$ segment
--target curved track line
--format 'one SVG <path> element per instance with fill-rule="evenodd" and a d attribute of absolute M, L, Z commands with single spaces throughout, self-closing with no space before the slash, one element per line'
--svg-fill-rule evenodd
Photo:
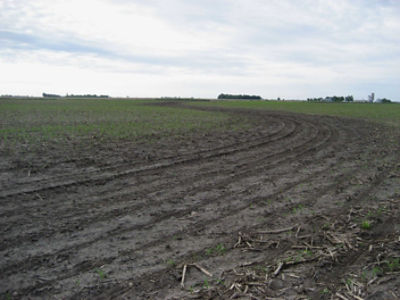
<path fill-rule="evenodd" d="M 58 255 L 72 249 L 80 249 L 88 246 L 98 241 L 103 239 L 107 236 L 116 236 L 116 234 L 119 234 L 140 228 L 144 228 L 149 226 L 153 226 L 156 223 L 169 218 L 174 217 L 178 218 L 186 215 L 192 211 L 215 201 L 214 199 L 210 199 L 202 202 L 198 205 L 190 207 L 186 209 L 178 211 L 179 212 L 174 211 L 166 213 L 156 218 L 148 223 L 128 227 L 128 228 L 112 230 L 96 238 L 78 245 L 75 245 L 71 247 L 67 248 L 55 253 L 49 255 L 53 256 L 54 255 Z M 313 145 L 313 147 L 309 149 L 304 150 L 304 152 L 315 151 L 317 147 Z M 0 274 L 2 274 L 2 270 L 4 272 L 13 268 L 10 265 L 0 271 Z M 321 146 L 325 142 L 332 138 L 331 134 L 325 141 L 321 142 Z M 24 265 L 29 265 L 27 261 L 21 264 Z M 298 184 L 303 182 L 305 180 L 301 180 Z M 310 178 L 316 174 L 312 174 L 314 175 L 308 176 Z M 289 184 L 289 187 L 292 187 L 292 184 Z M 35 259 L 33 257 L 27 260 Z M 38 257 L 46 257 L 46 255 Z M 252 200 L 257 202 L 257 199 Z M 239 211 L 243 208 L 241 208 L 236 211 Z M 226 196 L 229 197 L 230 195 Z"/>
<path fill-rule="evenodd" d="M 247 166 L 246 170 L 234 175 L 216 182 L 215 181 L 205 186 L 197 187 L 189 191 L 191 192 L 198 190 L 203 190 L 221 184 L 226 184 L 238 178 L 258 173 L 261 169 L 264 171 L 275 167 L 283 163 L 292 161 L 298 157 L 296 156 L 288 160 L 284 158 L 276 160 L 275 159 L 275 155 L 282 155 L 282 151 L 275 154 L 270 154 L 263 158 L 253 161 L 251 165 Z M 161 201 L 155 201 L 149 200 L 144 203 L 125 206 L 121 211 L 121 213 L 116 214 L 114 210 L 105 215 L 101 216 L 95 215 L 88 219 L 85 215 L 84 223 L 79 225 L 82 227 L 95 222 L 107 221 L 106 220 L 130 214 L 130 213 L 146 206 L 147 208 L 151 205 L 156 205 Z M 31 239 L 34 232 L 30 232 L 25 236 L 17 236 L 14 241 L 15 242 L 5 240 L 0 250 L 5 249 L 4 246 L 10 247 L 11 245 L 20 244 L 22 241 Z M 314 142 L 318 135 L 318 134 L 312 137 L 312 138 L 297 147 L 299 148 Z M 57 232 L 57 230 L 61 229 L 61 226 L 65 226 L 65 224 L 60 224 L 60 228 L 54 227 L 52 229 L 53 234 Z M 300 150 L 295 147 L 289 151 L 283 151 L 286 153 L 292 153 L 292 151 L 296 151 L 296 153 L 302 153 L 295 150 Z M 177 196 L 171 196 L 168 198 L 162 200 L 167 202 L 176 197 Z M 268 166 L 260 166 L 260 162 L 268 163 Z M 271 163 L 268 162 L 273 159 L 274 161 Z M 327 141 L 330 137 L 329 135 L 326 139 Z M 271 159 L 266 161 L 267 157 Z M 71 226 L 75 227 L 76 225 L 72 224 Z M 209 201 L 213 201 L 212 197 Z M 37 234 L 41 234 L 39 231 Z"/>
<path fill-rule="evenodd" d="M 45 190 L 92 182 L 110 179 L 128 175 L 137 174 L 145 171 L 154 170 L 187 163 L 194 163 L 194 162 L 206 159 L 215 158 L 234 153 L 243 151 L 247 151 L 274 141 L 274 137 L 279 135 L 281 130 L 257 139 L 248 144 L 239 143 L 213 149 L 200 151 L 193 154 L 188 154 L 189 158 L 182 158 L 182 156 L 169 158 L 164 158 L 154 163 L 139 167 L 129 168 L 124 164 L 103 168 L 99 170 L 87 172 L 83 174 L 77 174 L 57 176 L 53 182 L 49 183 L 45 180 L 41 180 L 38 182 L 29 182 L 29 185 L 34 184 L 38 185 L 44 182 L 43 186 L 30 186 L 16 190 L 8 190 L 0 192 L 0 199 L 4 198 L 13 197 L 22 194 L 29 194 Z M 293 132 L 290 132 L 279 138 L 283 139 L 290 135 Z M 118 171 L 122 168 L 126 170 Z M 237 148 L 230 149 L 232 146 Z M 101 174 L 107 172 L 110 174 Z M 79 179 L 75 177 L 84 177 Z"/>
<path fill-rule="evenodd" d="M 33 267 L 39 262 L 43 263 L 42 267 L 46 268 L 47 263 L 60 256 L 85 248 L 107 238 L 117 236 L 133 230 L 146 230 L 163 221 L 175 217 L 185 216 L 197 207 L 203 207 L 215 203 L 222 203 L 236 192 L 231 191 L 218 198 L 211 198 L 195 206 L 191 206 L 180 211 L 172 210 L 163 213 L 146 224 L 141 224 L 124 228 L 117 228 L 104 233 L 92 240 L 69 247 L 62 250 L 43 255 L 34 256 L 23 260 L 15 264 L 10 264 L 1 268 L 0 274 L 0 278 L 24 270 L 28 270 Z M 258 174 L 272 165 L 262 165 L 263 160 L 273 161 L 273 158 L 282 159 L 273 164 L 277 165 L 280 163 L 289 163 L 300 158 L 315 157 L 317 153 L 333 145 L 332 149 L 324 153 L 314 164 L 318 166 L 320 162 L 327 162 L 327 155 L 331 154 L 338 145 L 344 144 L 343 140 L 338 141 L 338 136 L 342 134 L 335 131 L 331 124 L 322 130 L 318 127 L 314 137 L 292 149 L 283 148 L 282 153 L 275 154 L 268 159 L 264 158 L 260 158 L 249 165 L 247 165 L 245 170 L 229 181 L 244 179 L 253 174 Z M 243 205 L 237 205 L 232 208 L 228 206 L 226 209 L 218 210 L 218 215 L 210 220 L 206 220 L 193 224 L 187 230 L 181 231 L 184 233 L 194 233 L 202 230 L 205 232 L 210 225 L 220 223 L 226 218 L 241 214 L 243 210 L 248 208 L 250 203 L 261 204 L 265 199 L 265 197 L 277 197 L 287 192 L 302 183 L 309 182 L 313 178 L 317 177 L 325 172 L 329 169 L 329 165 L 320 170 L 312 172 L 300 180 L 283 184 L 280 190 L 272 194 L 264 195 L 253 197 L 246 196 L 246 189 L 243 195 L 247 202 Z M 56 277 L 44 283 L 39 283 L 29 287 L 18 290 L 23 294 L 30 294 L 44 286 L 53 284 L 72 277 L 76 276 L 77 272 L 85 272 L 90 270 L 103 264 L 111 264 L 117 257 L 104 257 L 100 259 L 96 258 L 89 263 L 87 267 L 82 266 L 78 269 L 72 269 L 64 274 L 58 275 L 54 272 Z M 155 241 L 146 243 L 136 248 L 121 252 L 121 255 L 126 257 L 138 251 L 166 243 L 178 231 L 173 231 Z M 321 186 L 315 190 L 312 197 L 306 201 L 300 202 L 309 205 L 313 205 L 313 201 L 322 194 L 331 191 L 334 186 L 339 182 L 346 182 L 346 177 L 339 177 L 340 174 L 334 178 L 338 180 L 327 186 Z M 146 208 L 142 202 L 141 206 L 130 205 L 126 206 L 128 214 L 136 209 Z M 155 200 L 150 204 L 154 206 L 161 201 L 172 201 L 173 194 L 160 200 Z M 388 169 L 384 168 L 380 171 L 380 183 L 385 179 L 381 175 L 386 173 Z M 199 191 L 211 186 L 211 183 L 197 187 Z M 371 191 L 364 190 L 359 196 L 364 196 Z M 106 216 L 102 221 L 109 220 L 113 216 Z M 198 160 L 193 160 L 194 164 L 207 158 L 202 158 Z M 211 178 L 216 174 L 211 172 L 207 178 Z M 230 179 L 225 177 L 221 184 L 224 184 L 225 181 Z M 117 216 L 124 215 L 124 211 L 121 211 Z M 236 149 L 232 154 L 242 152 Z M 176 166 L 187 164 L 185 162 L 179 163 Z M 262 145 L 258 148 L 262 151 Z M 116 179 L 112 177 L 108 181 Z M 256 184 L 262 185 L 262 181 Z M 297 169 L 293 167 L 292 172 Z M 316 145 L 312 143 L 318 141 Z M 343 154 L 347 151 L 343 149 Z M 128 174 L 125 176 L 130 176 L 133 174 Z M 345 158 L 342 163 L 346 162 Z M 349 173 L 354 172 L 352 169 Z M 375 183 L 380 184 L 377 180 Z M 186 258 L 185 254 L 182 259 Z M 170 168 L 166 166 L 165 169 Z"/>
<path fill-rule="evenodd" d="M 245 205 L 228 211 L 224 211 L 223 215 L 211 220 L 202 221 L 201 224 L 197 223 L 194 226 L 196 227 L 189 230 L 184 230 L 183 233 L 191 235 L 191 233 L 198 232 L 205 229 L 208 225 L 213 224 L 228 216 L 232 216 L 232 213 L 240 213 L 243 209 L 248 208 L 250 204 Z M 130 251 L 120 252 L 120 255 L 127 256 L 131 255 L 135 252 L 157 245 L 161 244 L 170 239 L 175 235 L 179 234 L 179 232 L 173 232 L 167 236 L 152 242 L 150 242 Z M 339 183 L 346 182 L 346 175 L 352 174 L 353 170 L 343 174 L 336 176 L 337 181 L 313 192 L 313 198 L 315 198 L 334 188 Z M 287 184 L 283 192 L 282 190 L 271 195 L 268 195 L 268 198 L 275 198 L 280 194 L 291 189 L 301 183 L 306 182 L 311 178 L 326 171 L 324 170 L 315 173 L 302 180 L 299 182 Z M 114 257 L 102 259 L 98 264 L 89 264 L 90 268 L 85 271 L 88 271 L 105 264 L 110 263 L 117 258 Z M 53 280 L 55 282 L 72 277 L 74 274 L 65 274 Z M 248 203 L 258 203 L 266 198 L 264 197 L 255 197 Z M 371 190 L 377 187 L 375 186 L 369 186 L 359 197 L 361 198 Z M 258 224 L 255 226 L 250 228 L 246 226 L 238 230 L 240 231 L 252 229 L 255 229 L 263 224 Z M 275 213 L 279 211 L 282 212 L 288 210 L 290 211 L 291 207 L 281 207 L 281 209 L 275 210 Z M 189 256 L 185 255 L 178 259 L 183 261 L 186 258 L 192 257 L 194 253 L 190 253 Z M 233 233 L 237 232 L 237 229 L 233 232 L 227 232 L 223 235 L 229 236 Z M 382 182 L 383 180 L 382 176 L 379 176 L 377 182 Z M 387 174 L 387 170 L 382 170 L 380 175 Z M 207 247 L 198 251 L 202 254 Z M 296 203 L 291 206 L 295 207 L 299 203 Z M 43 286 L 40 283 L 39 286 Z M 79 270 L 82 271 L 86 270 Z"/>

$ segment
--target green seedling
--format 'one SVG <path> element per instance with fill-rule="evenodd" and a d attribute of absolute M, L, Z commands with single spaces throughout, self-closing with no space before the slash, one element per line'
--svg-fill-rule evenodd
<path fill-rule="evenodd" d="M 377 266 L 375 266 L 374 268 L 373 266 L 372 273 L 374 276 L 378 276 L 383 274 L 383 269 Z"/>
<path fill-rule="evenodd" d="M 216 248 L 216 252 L 220 254 L 223 254 L 226 250 L 226 249 L 223 244 L 222 245 L 221 243 L 217 245 Z"/>
<path fill-rule="evenodd" d="M 295 213 L 302 211 L 300 210 L 304 209 L 304 205 L 300 204 L 298 206 L 293 208 L 293 211 L 292 209 L 293 214 L 297 214 Z"/>
<path fill-rule="evenodd" d="M 209 283 L 207 279 L 205 279 L 203 285 L 204 288 L 209 289 Z"/>
<path fill-rule="evenodd" d="M 307 257 L 312 256 L 312 251 L 311 251 L 307 249 L 297 252 L 299 253 L 294 257 L 295 256 L 288 257 L 285 261 L 285 262 L 296 261 L 294 262 L 299 262 L 303 260 Z"/>
<path fill-rule="evenodd" d="M 172 259 L 168 259 L 167 261 L 167 265 L 171 266 L 175 266 L 176 264 L 174 260 Z"/>
<path fill-rule="evenodd" d="M 351 279 L 349 278 L 348 277 L 345 281 L 346 285 L 350 287 L 352 287 L 353 283 Z"/>
<path fill-rule="evenodd" d="M 222 243 L 220 243 L 214 248 L 209 248 L 205 250 L 205 252 L 207 256 L 216 255 L 221 255 L 225 253 L 226 251 L 226 249 Z"/>
<path fill-rule="evenodd" d="M 211 248 L 207 249 L 206 248 L 206 252 L 205 250 L 207 256 L 208 256 L 212 255 L 213 251 L 213 249 Z"/>
<path fill-rule="evenodd" d="M 365 271 L 364 270 L 361 274 L 361 278 L 365 281 L 367 282 L 369 279 L 368 273 Z"/>
<path fill-rule="evenodd" d="M 368 219 L 369 218 L 376 217 L 380 217 L 383 213 L 385 209 L 386 208 L 380 207 L 374 210 L 369 210 L 367 214 Z"/>
<path fill-rule="evenodd" d="M 256 267 L 255 265 L 253 269 L 258 272 L 262 272 L 266 273 L 268 272 L 268 268 L 263 266 L 257 265 Z"/>
<path fill-rule="evenodd" d="M 312 254 L 313 254 L 311 250 L 307 249 L 306 248 L 303 252 L 304 256 L 312 256 Z"/>
<path fill-rule="evenodd" d="M 326 223 L 322 226 L 323 231 L 324 230 L 325 231 L 330 229 L 330 225 Z"/>
<path fill-rule="evenodd" d="M 106 275 L 102 269 L 97 269 L 96 272 L 99 276 L 101 280 L 105 279 Z"/>
<path fill-rule="evenodd" d="M 288 262 L 294 261 L 294 257 L 290 256 L 288 257 L 283 260 L 285 263 L 290 263 Z"/>
<path fill-rule="evenodd" d="M 328 288 L 324 288 L 321 292 L 322 295 L 326 295 L 330 294 L 330 290 Z"/>
<path fill-rule="evenodd" d="M 394 258 L 390 259 L 387 263 L 387 265 L 391 273 L 392 272 L 400 269 L 400 259 L 398 258 Z"/>
<path fill-rule="evenodd" d="M 361 227 L 363 229 L 368 230 L 372 228 L 372 225 L 370 221 L 366 220 L 364 220 L 363 222 L 362 220 Z"/>

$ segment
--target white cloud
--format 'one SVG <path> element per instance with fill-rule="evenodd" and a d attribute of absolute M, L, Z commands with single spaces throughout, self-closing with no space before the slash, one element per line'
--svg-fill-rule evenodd
<path fill-rule="evenodd" d="M 0 69 L 9 71 L 8 76 L 0 75 L 0 93 L 39 93 L 43 90 L 33 73 L 39 71 L 42 85 L 54 86 L 55 92 L 97 92 L 103 91 L 114 95 L 151 96 L 174 95 L 212 97 L 223 91 L 258 93 L 266 97 L 305 97 L 334 90 L 336 94 L 352 93 L 361 98 L 374 89 L 383 96 L 396 98 L 400 91 L 396 83 L 400 78 L 400 3 L 396 1 L 358 0 L 273 0 L 269 1 L 257 0 L 172 0 L 168 1 L 156 0 L 138 1 L 118 0 L 36 0 L 1 0 L 0 5 Z"/>

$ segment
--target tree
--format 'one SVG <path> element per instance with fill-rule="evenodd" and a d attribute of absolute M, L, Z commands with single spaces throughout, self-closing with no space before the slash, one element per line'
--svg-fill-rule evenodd
<path fill-rule="evenodd" d="M 55 94 L 51 94 L 43 93 L 42 96 L 44 97 L 46 97 L 57 98 L 62 96 Z"/>
<path fill-rule="evenodd" d="M 261 96 L 253 95 L 240 94 L 236 95 L 232 94 L 223 94 L 223 93 L 218 96 L 218 99 L 237 99 L 254 100 L 261 100 L 262 98 Z"/>
<path fill-rule="evenodd" d="M 344 101 L 344 97 L 342 96 L 338 97 L 340 96 L 333 96 L 332 99 L 333 102 L 343 102 Z"/>
<path fill-rule="evenodd" d="M 345 98 L 346 103 L 347 102 L 353 102 L 354 101 L 354 97 L 351 95 L 347 96 Z"/>

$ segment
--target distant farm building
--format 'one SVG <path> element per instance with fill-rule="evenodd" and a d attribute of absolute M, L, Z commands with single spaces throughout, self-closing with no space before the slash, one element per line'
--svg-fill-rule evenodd
<path fill-rule="evenodd" d="M 372 91 L 371 95 L 368 96 L 368 101 L 370 102 L 374 102 L 375 97 L 375 93 L 373 92 Z"/>

